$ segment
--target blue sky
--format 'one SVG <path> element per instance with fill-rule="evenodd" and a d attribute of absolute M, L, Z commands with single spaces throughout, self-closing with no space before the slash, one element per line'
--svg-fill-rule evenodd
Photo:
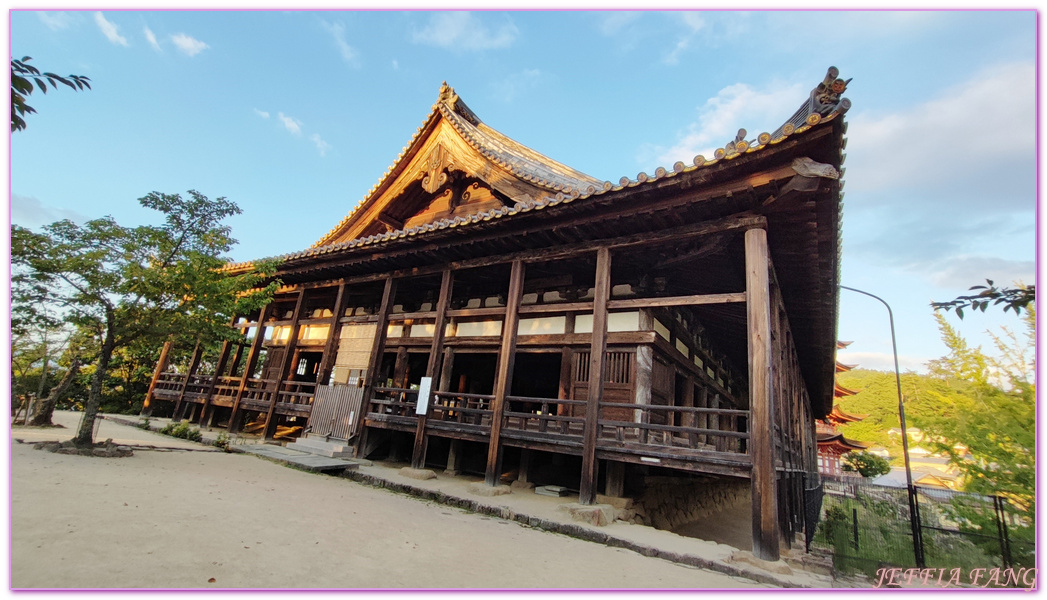
<path fill-rule="evenodd" d="M 565 164 L 612 182 L 720 148 L 744 127 L 750 138 L 783 124 L 833 64 L 851 79 L 844 206 L 842 283 L 880 295 L 894 307 L 902 369 L 917 369 L 944 353 L 928 302 L 953 298 L 988 277 L 1000 283 L 1034 282 L 1036 173 L 1036 12 L 911 11 L 897 12 L 759 11 L 658 12 L 178 11 L 11 11 L 11 53 L 51 72 L 90 76 L 92 91 L 33 93 L 27 130 L 11 135 L 11 219 L 31 228 L 59 219 L 83 220 L 109 214 L 128 226 L 154 219 L 135 200 L 154 190 L 171 193 L 195 189 L 210 197 L 227 196 L 245 211 L 230 221 L 240 242 L 231 257 L 241 261 L 308 248 L 344 217 L 382 177 L 427 115 L 445 79 L 486 124 Z M 873 300 L 843 291 L 839 338 L 855 342 L 840 360 L 871 368 L 889 368 L 891 347 L 885 309 Z M 1011 315 L 989 314 L 951 320 L 974 342 L 989 345 L 982 331 L 1018 321 Z"/>

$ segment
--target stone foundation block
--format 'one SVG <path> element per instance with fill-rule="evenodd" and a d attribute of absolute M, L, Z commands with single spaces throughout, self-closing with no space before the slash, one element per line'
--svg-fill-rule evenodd
<path fill-rule="evenodd" d="M 434 471 L 427 469 L 417 469 L 409 467 L 404 467 L 399 470 L 400 475 L 413 479 L 420 480 L 425 480 L 434 479 L 437 477 Z"/>
<path fill-rule="evenodd" d="M 605 526 L 611 523 L 615 520 L 615 511 L 613 506 L 606 504 L 583 505 L 576 503 L 566 503 L 558 506 L 557 509 L 569 513 L 574 520 L 597 526 Z"/>
<path fill-rule="evenodd" d="M 600 494 L 596 494 L 596 502 L 599 504 L 607 504 L 612 506 L 616 509 L 622 510 L 632 509 L 635 501 L 631 498 L 608 496 Z"/>
<path fill-rule="evenodd" d="M 773 562 L 766 561 L 758 558 L 748 551 L 738 551 L 731 555 L 727 562 L 745 563 L 773 573 L 785 575 L 793 575 L 793 571 L 788 565 L 781 561 Z"/>
<path fill-rule="evenodd" d="M 535 484 L 532 482 L 524 482 L 517 480 L 511 483 L 510 488 L 517 490 L 530 490 L 535 488 Z"/>
<path fill-rule="evenodd" d="M 476 495 L 489 497 L 509 494 L 512 493 L 512 488 L 507 485 L 488 486 L 484 483 L 474 483 L 469 486 L 468 491 Z"/>

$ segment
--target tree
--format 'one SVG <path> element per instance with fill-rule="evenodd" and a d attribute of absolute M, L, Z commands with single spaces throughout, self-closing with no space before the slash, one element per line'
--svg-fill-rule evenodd
<path fill-rule="evenodd" d="M 879 456 L 865 451 L 857 453 L 853 452 L 846 454 L 843 458 L 843 470 L 848 471 L 857 472 L 865 478 L 872 478 L 889 473 L 891 469 L 889 462 L 885 459 Z"/>
<path fill-rule="evenodd" d="M 929 364 L 931 375 L 947 383 L 948 387 L 945 392 L 929 391 L 929 400 L 938 410 L 915 416 L 914 421 L 928 436 L 937 450 L 947 455 L 963 474 L 964 490 L 982 494 L 1003 496 L 1031 521 L 1033 514 L 1035 491 L 1035 388 L 1031 356 L 1035 348 L 1035 310 L 1029 306 L 1023 318 L 1026 330 L 1023 338 L 1008 335 L 995 337 L 1000 358 L 988 356 L 978 348 L 971 348 L 942 315 L 936 315 L 943 339 L 950 351 L 948 355 Z"/>
<path fill-rule="evenodd" d="M 25 55 L 21 60 L 11 59 L 11 132 L 26 129 L 24 115 L 37 112 L 26 103 L 26 97 L 32 94 L 35 82 L 40 91 L 46 94 L 48 90 L 48 82 L 53 89 L 58 89 L 59 82 L 75 90 L 91 89 L 89 77 L 78 75 L 71 75 L 64 77 L 48 72 L 42 72 L 35 67 L 29 64 L 31 57 Z"/>
<path fill-rule="evenodd" d="M 84 415 L 73 441 L 81 446 L 93 443 L 93 426 L 111 361 L 117 349 L 148 342 L 157 347 L 165 340 L 178 338 L 206 340 L 233 339 L 240 334 L 228 326 L 232 316 L 256 310 L 269 301 L 278 285 L 276 280 L 260 288 L 272 275 L 274 263 L 262 263 L 248 273 L 233 276 L 220 270 L 226 261 L 221 256 L 235 244 L 222 220 L 241 211 L 235 204 L 223 198 L 212 200 L 191 189 L 188 198 L 154 192 L 138 200 L 142 206 L 159 211 L 164 217 L 164 224 L 122 228 L 111 216 L 97 219 L 79 225 L 67 220 L 45 226 L 40 234 L 18 226 L 12 226 L 12 270 L 30 283 L 45 302 L 58 307 L 67 322 L 93 332 L 98 344 Z"/>
<path fill-rule="evenodd" d="M 942 310 L 955 310 L 957 315 L 963 319 L 963 309 L 967 308 L 984 312 L 988 306 L 1003 304 L 1004 312 L 1012 310 L 1019 315 L 1023 309 L 1028 310 L 1035 302 L 1035 285 L 1026 286 L 1021 284 L 1013 288 L 997 288 L 993 281 L 987 279 L 988 286 L 977 285 L 968 289 L 973 290 L 981 290 L 978 294 L 960 296 L 953 300 L 945 302 L 932 302 L 931 306 L 937 311 Z"/>

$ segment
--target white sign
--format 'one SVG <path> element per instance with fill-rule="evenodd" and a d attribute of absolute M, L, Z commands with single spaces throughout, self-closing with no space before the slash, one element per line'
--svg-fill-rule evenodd
<path fill-rule="evenodd" d="M 432 377 L 422 377 L 419 385 L 416 408 L 416 415 L 425 415 L 427 412 L 431 387 L 432 381 Z"/>

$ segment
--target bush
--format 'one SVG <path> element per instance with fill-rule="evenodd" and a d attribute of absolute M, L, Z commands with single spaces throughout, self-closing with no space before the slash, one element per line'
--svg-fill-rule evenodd
<path fill-rule="evenodd" d="M 198 442 L 202 441 L 202 435 L 198 429 L 193 429 L 187 422 L 173 423 L 173 422 L 164 426 L 160 431 L 160 433 L 178 438 L 185 439 L 189 441 Z"/>
<path fill-rule="evenodd" d="M 150 426 L 150 419 L 148 418 L 144 418 L 140 423 L 136 425 L 137 428 L 145 430 L 149 430 Z"/>
<path fill-rule="evenodd" d="M 225 432 L 221 432 L 217 437 L 213 443 L 214 446 L 223 449 L 227 450 L 229 445 L 228 436 Z"/>

